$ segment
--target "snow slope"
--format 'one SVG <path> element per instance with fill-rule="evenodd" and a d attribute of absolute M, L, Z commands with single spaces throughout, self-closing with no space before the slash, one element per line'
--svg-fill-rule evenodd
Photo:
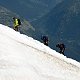
<path fill-rule="evenodd" d="M 0 25 L 0 80 L 80 80 L 80 63 L 74 60 L 67 58 L 61 54 L 60 54 L 46 46 L 42 43 L 38 42 L 40 41 L 35 40 L 32 38 L 25 35 L 21 34 L 20 33 L 13 30 L 8 27 L 1 24 Z"/>

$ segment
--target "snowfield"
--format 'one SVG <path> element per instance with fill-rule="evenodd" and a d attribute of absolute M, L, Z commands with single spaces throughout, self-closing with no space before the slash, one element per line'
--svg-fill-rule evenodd
<path fill-rule="evenodd" d="M 46 46 L 42 43 L 38 42 L 40 41 L 35 40 L 32 38 L 25 35 L 21 34 L 18 32 L 17 32 L 10 28 L 1 24 L 0 25 L 0 80 L 80 80 L 80 63 L 74 60 L 67 58 L 65 57 L 67 56 L 62 55 Z"/>

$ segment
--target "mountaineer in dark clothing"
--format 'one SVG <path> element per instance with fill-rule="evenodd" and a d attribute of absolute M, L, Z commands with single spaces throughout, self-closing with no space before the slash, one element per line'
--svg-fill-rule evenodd
<path fill-rule="evenodd" d="M 42 36 L 41 39 L 42 39 L 44 44 L 47 46 L 48 46 L 48 37 L 46 36 Z"/>
<path fill-rule="evenodd" d="M 61 50 L 58 52 L 64 55 L 65 47 L 65 46 L 62 42 L 61 44 L 57 44 L 56 47 L 57 47 Z"/>

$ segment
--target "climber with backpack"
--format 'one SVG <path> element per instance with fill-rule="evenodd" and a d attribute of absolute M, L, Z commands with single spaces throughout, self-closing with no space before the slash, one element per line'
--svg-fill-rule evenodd
<path fill-rule="evenodd" d="M 61 50 L 58 52 L 64 55 L 65 47 L 66 46 L 62 43 L 59 43 L 61 44 L 57 44 L 56 47 L 57 47 Z"/>
<path fill-rule="evenodd" d="M 47 47 L 48 45 L 48 36 L 43 36 L 42 35 L 41 40 L 43 40 L 43 42 Z"/>
<path fill-rule="evenodd" d="M 21 24 L 21 23 L 20 19 L 13 17 L 14 25 L 14 27 L 13 27 L 15 31 L 18 31 L 18 29 Z"/>

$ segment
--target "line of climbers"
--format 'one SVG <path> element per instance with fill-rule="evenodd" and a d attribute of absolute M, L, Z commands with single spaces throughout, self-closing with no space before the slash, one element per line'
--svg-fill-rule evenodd
<path fill-rule="evenodd" d="M 65 47 L 66 46 L 62 43 L 60 43 L 55 46 L 58 47 L 60 51 L 58 52 L 64 55 Z M 41 39 L 43 41 L 44 45 L 48 46 L 48 40 L 49 42 L 48 36 L 42 36 Z"/>
<path fill-rule="evenodd" d="M 13 29 L 16 31 L 18 31 L 18 29 L 21 24 L 21 23 L 20 19 L 13 17 L 14 25 Z M 64 55 L 65 47 L 66 46 L 62 43 L 58 44 L 55 46 L 58 47 L 60 51 L 58 52 Z M 48 37 L 49 36 L 42 36 L 41 39 L 43 41 L 44 45 L 48 46 L 48 40 L 49 42 Z"/>

